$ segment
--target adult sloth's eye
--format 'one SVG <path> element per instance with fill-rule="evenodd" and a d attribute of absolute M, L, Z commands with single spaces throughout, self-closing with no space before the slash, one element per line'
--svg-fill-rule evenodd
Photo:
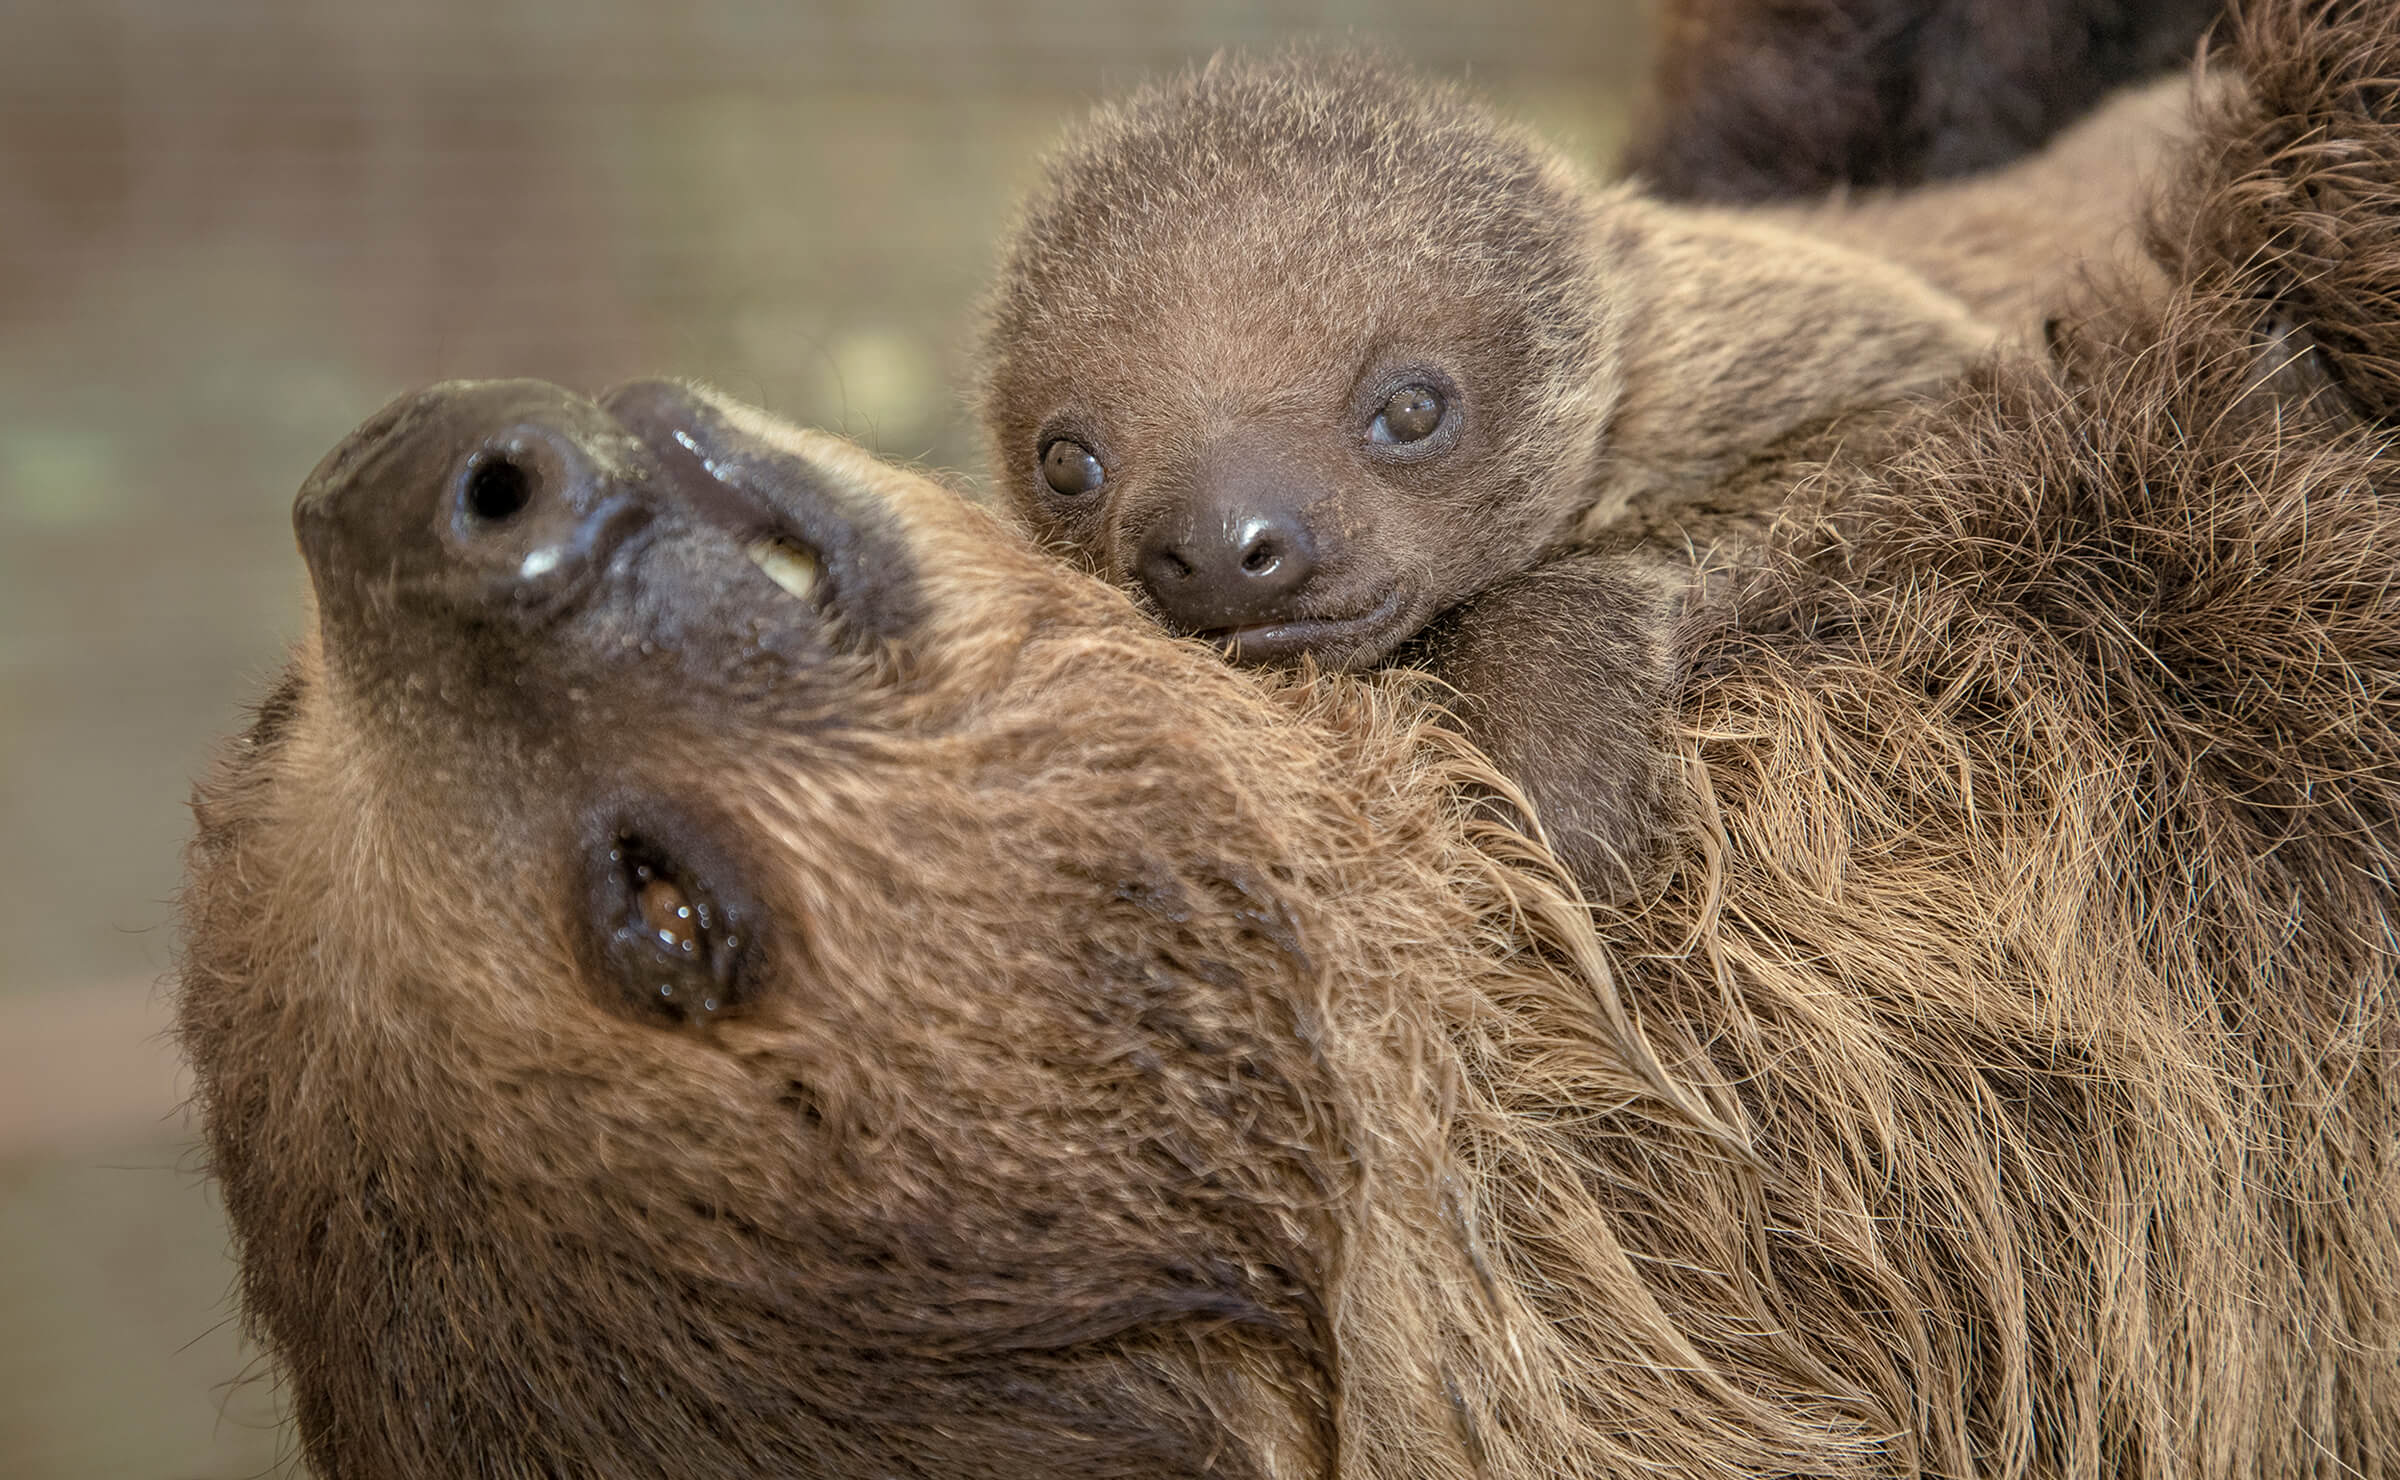
<path fill-rule="evenodd" d="M 603 962 L 625 994 L 626 1005 L 678 1022 L 706 1021 L 725 1015 L 742 1005 L 743 929 L 707 882 L 657 844 L 639 835 L 623 835 L 607 851 L 595 892 Z"/>
<path fill-rule="evenodd" d="M 1079 496 L 1099 490 L 1105 480 L 1105 473 L 1097 457 L 1081 444 L 1062 437 L 1051 442 L 1043 451 L 1041 465 L 1044 481 L 1055 492 L 1063 496 Z"/>
<path fill-rule="evenodd" d="M 1394 392 L 1381 407 L 1369 428 L 1369 440 L 1381 444 L 1404 444 L 1422 441 L 1440 427 L 1447 410 L 1446 401 L 1439 390 L 1427 384 L 1410 384 Z"/>

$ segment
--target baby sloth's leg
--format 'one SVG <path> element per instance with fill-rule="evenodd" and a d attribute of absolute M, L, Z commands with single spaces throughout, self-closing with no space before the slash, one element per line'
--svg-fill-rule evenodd
<path fill-rule="evenodd" d="M 1674 637 L 1687 585 L 1662 560 L 1635 553 L 1585 554 L 1543 565 L 1491 588 L 1435 621 L 1406 655 L 1457 690 L 1450 706 L 1461 728 L 1527 796 L 1556 853 L 1590 898 L 1622 897 L 1636 888 L 1667 830 L 1668 728 L 1678 673 Z"/>

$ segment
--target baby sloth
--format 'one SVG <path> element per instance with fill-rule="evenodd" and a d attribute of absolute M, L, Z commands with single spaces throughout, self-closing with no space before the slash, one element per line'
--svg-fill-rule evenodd
<path fill-rule="evenodd" d="M 1054 157 L 1023 218 L 988 309 L 980 405 L 1000 486 L 1028 528 L 1090 571 L 1137 594 L 1169 627 L 1217 642 L 1236 663 L 1421 664 L 1457 689 L 1457 719 L 1529 796 L 1554 843 L 1589 889 L 1614 888 L 1653 836 L 1667 752 L 1661 733 L 1675 668 L 1668 638 L 1690 564 L 1591 542 L 1622 515 L 1704 491 L 1782 440 L 1947 380 L 1993 339 L 1965 305 L 1900 266 L 1756 217 L 1666 206 L 1586 179 L 1561 155 L 1441 86 L 1352 54 L 1303 54 L 1211 65 L 1105 108 Z"/>

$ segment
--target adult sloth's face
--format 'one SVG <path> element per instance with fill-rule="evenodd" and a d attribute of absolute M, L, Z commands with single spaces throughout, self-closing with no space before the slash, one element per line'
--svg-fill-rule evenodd
<path fill-rule="evenodd" d="M 1304 1473 L 1323 1455 L 1333 1360 L 1326 1305 L 1345 1127 L 1312 1034 L 1315 988 L 1288 814 L 1254 799 L 1311 785 L 1312 755 L 1288 719 L 1203 648 L 1154 636 L 1120 596 L 1048 562 L 951 494 L 831 440 L 664 382 L 630 385 L 596 403 L 534 382 L 440 385 L 389 406 L 324 461 L 295 505 L 319 626 L 200 802 L 183 1017 L 256 1318 L 289 1367 L 310 1457 L 341 1476 L 534 1473 L 1076 1476 Z"/>

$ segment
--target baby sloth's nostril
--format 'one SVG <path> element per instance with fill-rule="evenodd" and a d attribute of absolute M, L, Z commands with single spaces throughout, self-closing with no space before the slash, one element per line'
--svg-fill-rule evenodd
<path fill-rule="evenodd" d="M 527 508 L 533 499 L 533 476 L 519 463 L 503 454 L 479 454 L 470 464 L 461 482 L 460 505 L 471 523 L 494 525 L 506 523 Z"/>
<path fill-rule="evenodd" d="M 1251 546 L 1242 559 L 1242 570 L 1251 575 L 1263 575 L 1271 571 L 1280 558 L 1280 549 L 1273 541 L 1261 540 Z"/>

